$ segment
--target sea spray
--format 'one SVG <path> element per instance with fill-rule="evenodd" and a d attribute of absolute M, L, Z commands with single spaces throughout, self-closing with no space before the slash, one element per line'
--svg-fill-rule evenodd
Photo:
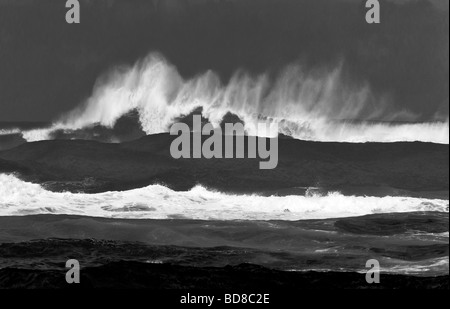
<path fill-rule="evenodd" d="M 146 134 L 168 132 L 176 119 L 201 107 L 203 117 L 207 119 L 215 126 L 219 126 L 224 116 L 228 113 L 236 115 L 242 120 L 249 135 L 257 135 L 254 129 L 258 121 L 269 118 L 279 123 L 279 132 L 298 139 L 317 141 L 338 142 L 380 142 L 419 141 L 449 144 L 449 122 L 402 123 L 394 121 L 403 117 L 405 111 L 391 111 L 388 98 L 381 96 L 374 96 L 368 84 L 361 82 L 356 83 L 343 77 L 343 63 L 338 63 L 334 69 L 307 71 L 299 64 L 290 64 L 273 79 L 268 73 L 255 76 L 238 70 L 225 85 L 216 73 L 209 71 L 190 79 L 184 79 L 178 72 L 177 68 L 165 60 L 161 55 L 153 53 L 131 67 L 122 67 L 114 69 L 97 80 L 91 97 L 75 109 L 64 115 L 49 128 L 22 132 L 27 141 L 34 141 L 53 138 L 51 133 L 57 130 L 77 130 L 97 124 L 111 128 L 120 117 L 134 110 L 138 111 L 140 124 Z M 414 121 L 414 115 L 409 115 L 410 120 Z M 373 121 L 381 119 L 386 122 Z"/>

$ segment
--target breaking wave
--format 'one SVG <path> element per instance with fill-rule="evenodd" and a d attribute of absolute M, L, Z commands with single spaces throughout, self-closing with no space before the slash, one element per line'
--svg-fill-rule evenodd
<path fill-rule="evenodd" d="M 338 218 L 380 213 L 408 212 L 419 211 L 435 211 L 448 212 L 449 205 L 447 200 L 404 197 L 370 197 L 344 196 L 338 192 L 330 193 L 326 195 L 286 196 L 233 195 L 212 191 L 200 186 L 185 192 L 177 192 L 160 185 L 152 185 L 147 187 L 121 192 L 117 191 L 94 194 L 74 193 L 58 193 L 47 191 L 41 185 L 24 182 L 13 175 L 5 174 L 0 174 L 0 216 L 15 216 L 45 214 L 58 214 L 81 215 L 98 217 L 144 219 L 171 219 L 228 220 L 292 220 Z"/>
<path fill-rule="evenodd" d="M 18 128 L 14 128 L 10 129 L 0 129 L 0 136 L 7 135 L 13 135 L 22 133 L 22 131 Z"/>
<path fill-rule="evenodd" d="M 382 142 L 417 141 L 449 144 L 449 122 L 409 123 L 394 122 L 400 119 L 414 120 L 416 117 L 406 111 L 391 111 L 388 96 L 374 96 L 369 86 L 363 82 L 357 83 L 348 81 L 344 76 L 342 63 L 331 70 L 320 70 L 305 72 L 301 65 L 292 64 L 274 78 L 269 74 L 253 76 L 244 72 L 237 72 L 225 85 L 218 75 L 210 71 L 190 79 L 184 79 L 173 65 L 157 54 L 151 54 L 146 58 L 138 62 L 132 67 L 118 68 L 98 79 L 91 97 L 83 104 L 62 117 L 49 128 L 24 131 L 22 135 L 28 141 L 51 139 L 54 131 L 72 131 L 96 125 L 112 128 L 118 119 L 131 111 L 138 111 L 140 124 L 146 134 L 168 132 L 171 124 L 178 118 L 200 108 L 204 117 L 217 126 L 227 113 L 235 114 L 244 122 L 248 134 L 256 135 L 256 123 L 262 119 L 278 123 L 280 133 L 299 139 L 317 141 L 356 142 Z"/>

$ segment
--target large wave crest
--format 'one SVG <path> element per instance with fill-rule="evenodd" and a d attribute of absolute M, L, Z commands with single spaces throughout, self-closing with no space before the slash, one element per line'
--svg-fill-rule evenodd
<path fill-rule="evenodd" d="M 441 143 L 449 143 L 449 122 L 401 123 L 393 121 L 404 117 L 414 120 L 415 116 L 405 111 L 394 111 L 389 103 L 389 97 L 380 95 L 374 96 L 368 84 L 363 82 L 351 82 L 343 75 L 343 64 L 339 64 L 335 68 L 305 71 L 300 64 L 291 64 L 274 77 L 269 74 L 253 75 L 243 72 L 236 72 L 227 83 L 223 83 L 218 75 L 211 71 L 189 79 L 184 79 L 175 67 L 158 54 L 153 53 L 131 67 L 117 68 L 98 79 L 90 98 L 74 110 L 64 115 L 49 128 L 23 132 L 23 137 L 29 141 L 51 139 L 51 133 L 57 130 L 69 131 L 82 129 L 94 125 L 100 125 L 111 128 L 119 118 L 132 111 L 138 111 L 140 124 L 146 134 L 168 132 L 171 124 L 178 118 L 200 108 L 204 117 L 217 126 L 227 113 L 235 114 L 245 123 L 247 134 L 256 135 L 256 123 L 262 119 L 278 123 L 280 133 L 304 140 L 347 142 L 380 142 L 417 141 Z"/>

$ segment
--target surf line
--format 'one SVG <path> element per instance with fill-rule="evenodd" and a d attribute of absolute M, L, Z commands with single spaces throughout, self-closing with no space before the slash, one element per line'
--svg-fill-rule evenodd
<path fill-rule="evenodd" d="M 202 127 L 202 120 L 200 115 L 193 115 L 193 127 L 192 134 L 190 127 L 185 123 L 178 122 L 173 124 L 170 129 L 170 135 L 179 135 L 172 142 L 170 148 L 170 153 L 172 157 L 176 159 L 185 158 L 191 158 L 191 135 L 192 137 L 192 158 L 204 158 L 208 159 L 215 158 L 223 158 L 222 150 L 223 144 L 223 138 L 225 135 L 225 154 L 224 158 L 228 159 L 237 158 L 245 158 L 245 141 L 247 138 L 247 158 L 257 159 L 257 153 L 259 158 L 267 161 L 259 161 L 259 169 L 274 169 L 278 164 L 278 123 L 268 121 L 262 122 L 258 122 L 256 126 L 256 136 L 245 135 L 245 129 L 243 123 L 225 123 L 225 134 L 222 134 L 222 127 L 214 127 L 211 123 L 207 123 Z M 274 131 L 277 135 L 273 138 L 258 137 L 261 136 L 267 136 Z M 202 143 L 202 136 L 210 136 Z M 233 142 L 236 138 L 236 143 Z"/>

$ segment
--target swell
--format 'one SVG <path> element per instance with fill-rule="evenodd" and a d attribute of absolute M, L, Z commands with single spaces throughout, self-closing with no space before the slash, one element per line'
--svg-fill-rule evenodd
<path fill-rule="evenodd" d="M 73 192 L 98 193 L 109 191 L 123 191 L 159 184 L 176 191 L 187 191 L 200 184 L 206 188 L 223 192 L 265 195 L 269 194 L 278 195 L 295 194 L 305 188 L 317 187 L 326 192 L 339 191 L 346 195 L 369 196 L 407 196 L 436 198 L 443 199 L 448 195 L 448 145 L 425 143 L 368 143 L 364 144 L 307 142 L 282 137 L 278 141 L 278 166 L 272 170 L 259 170 L 260 158 L 248 159 L 173 159 L 170 153 L 170 145 L 175 137 L 168 134 L 159 134 L 145 137 L 131 142 L 113 144 L 79 140 L 59 140 L 28 143 L 7 151 L 0 152 L 0 173 L 16 173 L 22 180 L 40 184 L 48 190 L 60 192 L 65 191 Z"/>

